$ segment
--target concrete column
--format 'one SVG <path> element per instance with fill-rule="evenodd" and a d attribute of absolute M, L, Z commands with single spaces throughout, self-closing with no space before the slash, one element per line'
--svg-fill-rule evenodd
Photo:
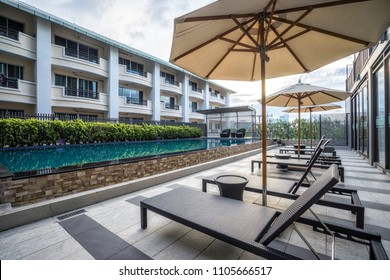
<path fill-rule="evenodd" d="M 35 77 L 36 83 L 36 114 L 52 114 L 51 93 L 51 23 L 44 19 L 37 17 L 36 34 L 36 61 L 35 65 L 36 67 L 35 71 L 36 75 Z"/>
<path fill-rule="evenodd" d="M 114 119 L 118 119 L 119 117 L 118 91 L 119 85 L 119 77 L 118 64 L 119 52 L 117 48 L 110 46 L 109 59 L 109 76 L 107 81 L 106 90 L 108 97 L 108 118 Z"/>
<path fill-rule="evenodd" d="M 189 77 L 187 74 L 183 74 L 182 85 L 183 83 L 181 102 L 183 119 L 181 120 L 184 122 L 189 122 L 189 110 L 190 112 L 189 103 Z"/>
<path fill-rule="evenodd" d="M 230 107 L 230 94 L 228 91 L 225 98 L 225 107 Z"/>
<path fill-rule="evenodd" d="M 151 93 L 152 105 L 153 111 L 152 116 L 152 120 L 159 121 L 160 121 L 161 106 L 160 97 L 160 64 L 156 62 L 155 62 L 154 66 L 153 77 L 153 87 Z"/>
<path fill-rule="evenodd" d="M 209 84 L 206 80 L 204 88 L 204 102 L 202 108 L 203 110 L 211 108 L 210 107 L 209 103 L 210 97 L 209 88 Z"/>

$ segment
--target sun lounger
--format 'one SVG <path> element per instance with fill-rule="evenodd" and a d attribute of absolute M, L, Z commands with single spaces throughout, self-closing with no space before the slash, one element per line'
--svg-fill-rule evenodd
<path fill-rule="evenodd" d="M 357 228 L 364 228 L 364 219 L 365 209 L 358 195 L 357 190 L 334 186 L 323 198 L 318 200 L 316 204 L 337 209 L 349 211 L 355 214 L 356 217 L 355 224 Z M 267 195 L 274 196 L 292 200 L 295 200 L 300 196 L 293 191 L 297 188 L 298 182 L 286 179 L 267 178 Z M 243 190 L 257 193 L 262 193 L 262 188 L 261 177 L 255 175 L 251 175 L 234 172 L 229 172 L 229 175 L 233 175 L 245 177 L 249 181 Z M 226 175 L 226 173 L 223 172 L 202 178 L 202 191 L 207 193 L 208 184 L 216 185 L 215 179 L 216 177 Z M 311 186 L 305 183 L 301 183 L 300 187 L 305 188 Z"/>
<path fill-rule="evenodd" d="M 307 160 L 300 160 L 292 158 L 288 159 L 284 159 L 268 158 L 267 160 L 267 164 L 282 165 L 288 165 L 289 168 L 294 168 L 294 170 L 300 170 L 300 168 L 305 168 L 309 165 Z M 255 166 L 257 163 L 258 168 L 261 168 L 262 160 L 263 159 L 253 159 L 255 160 L 251 160 L 251 172 L 254 173 Z M 329 163 L 322 164 L 315 162 L 313 166 L 313 168 L 326 169 L 328 169 L 330 165 Z M 344 167 L 340 165 L 338 165 L 338 169 L 340 174 L 340 178 L 341 182 L 344 182 Z M 333 162 L 330 164 L 338 164 L 337 162 Z"/>
<path fill-rule="evenodd" d="M 293 245 L 284 243 L 276 238 L 295 222 L 308 224 L 319 229 L 324 228 L 333 238 L 345 235 L 353 241 L 352 237 L 359 238 L 359 242 L 364 242 L 370 250 L 369 257 L 373 259 L 388 259 L 387 255 L 381 242 L 381 236 L 364 230 L 317 221 L 302 215 L 338 182 L 337 165 L 332 165 L 313 185 L 293 202 L 286 210 L 281 213 L 273 209 L 232 199 L 201 192 L 187 188 L 180 188 L 140 201 L 141 221 L 141 228 L 145 229 L 147 225 L 147 210 L 151 211 L 240 248 L 268 259 L 298 259 L 321 258 L 322 256 L 315 252 L 304 237 L 305 242 L 312 251 L 311 255 L 307 255 L 307 250 Z M 295 230 L 299 231 L 294 225 Z"/>

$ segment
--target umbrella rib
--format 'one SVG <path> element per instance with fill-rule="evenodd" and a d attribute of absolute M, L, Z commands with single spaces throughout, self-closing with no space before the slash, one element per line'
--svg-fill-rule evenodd
<path fill-rule="evenodd" d="M 270 15 L 271 18 L 273 16 L 275 11 L 276 5 L 277 0 L 271 0 L 265 10 L 266 11 L 270 5 L 272 5 L 272 9 Z M 267 21 L 267 28 L 265 34 L 265 42 L 267 42 L 268 37 L 270 29 L 270 25 Z"/>
<path fill-rule="evenodd" d="M 223 61 L 234 48 L 237 44 L 242 44 L 239 42 L 245 35 L 245 33 L 243 33 L 237 41 L 234 41 L 232 40 L 233 45 L 223 56 L 214 66 L 206 76 L 208 78 L 215 70 Z M 247 28 L 250 29 L 256 24 L 256 21 L 255 21 Z M 229 39 L 221 37 L 220 39 L 229 40 Z"/>
<path fill-rule="evenodd" d="M 241 46 L 249 50 L 250 51 L 254 52 L 258 52 L 258 50 L 252 46 L 239 42 L 239 40 L 240 40 L 245 36 L 243 36 L 237 41 L 236 41 L 223 37 L 218 37 L 218 39 L 231 43 L 236 45 Z"/>
<path fill-rule="evenodd" d="M 258 49 L 260 46 L 259 44 L 253 37 L 236 18 L 232 18 L 233 20 L 239 28 L 254 44 Z"/>
<path fill-rule="evenodd" d="M 283 43 L 287 50 L 288 50 L 305 72 L 309 72 L 309 71 L 303 63 L 295 53 L 290 47 L 285 40 L 281 37 L 280 38 L 281 42 Z M 276 29 L 272 26 L 271 27 L 275 34 L 279 36 L 279 34 Z"/>
<path fill-rule="evenodd" d="M 237 26 L 234 27 L 222 33 L 207 41 L 206 41 L 199 45 L 181 54 L 174 58 L 173 57 L 173 61 L 176 61 L 196 51 L 209 44 L 230 33 L 235 31 L 240 28 Z M 252 18 L 247 21 L 243 23 L 245 24 L 249 24 L 251 21 L 255 21 L 257 19 Z"/>
<path fill-rule="evenodd" d="M 309 30 L 305 30 L 303 31 L 298 33 L 290 37 L 284 39 L 284 42 L 286 42 L 290 41 L 307 33 L 311 31 Z M 268 47 L 268 50 L 273 50 L 284 47 L 284 43 L 283 42 L 279 42 L 272 45 L 271 43 Z"/>
<path fill-rule="evenodd" d="M 338 1 L 330 2 L 304 6 L 287 9 L 279 10 L 278 9 L 275 13 L 281 14 L 282 13 L 290 13 L 299 11 L 306 10 L 309 8 L 316 9 L 330 7 L 341 5 L 350 4 L 361 2 L 365 2 L 370 1 L 372 0 L 340 0 Z"/>
<path fill-rule="evenodd" d="M 300 17 L 293 22 L 282 32 L 269 44 L 271 45 L 278 41 L 280 39 L 289 31 L 295 26 L 304 18 L 311 12 L 314 10 L 311 8 L 310 8 L 304 12 Z M 272 18 L 272 17 L 273 16 L 269 17 Z"/>
<path fill-rule="evenodd" d="M 352 37 L 344 35 L 330 31 L 315 27 L 299 23 L 297 23 L 296 26 L 299 27 L 306 29 L 310 31 L 313 31 L 335 37 L 345 40 L 357 43 L 363 45 L 367 46 L 371 42 L 369 42 Z M 272 19 L 275 20 L 285 23 L 291 24 L 294 22 L 293 21 L 273 16 Z"/>

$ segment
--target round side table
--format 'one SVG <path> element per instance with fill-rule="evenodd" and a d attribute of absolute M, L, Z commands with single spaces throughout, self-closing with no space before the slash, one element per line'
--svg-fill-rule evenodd
<path fill-rule="evenodd" d="M 215 178 L 215 181 L 219 189 L 220 193 L 220 195 L 226 197 L 238 200 L 243 200 L 243 197 L 244 189 L 248 182 L 248 179 L 242 176 L 234 175 L 222 175 Z"/>

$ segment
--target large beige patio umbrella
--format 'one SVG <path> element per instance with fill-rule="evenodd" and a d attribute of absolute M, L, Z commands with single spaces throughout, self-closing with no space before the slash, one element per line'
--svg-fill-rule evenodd
<path fill-rule="evenodd" d="M 175 19 L 173 40 L 170 58 L 171 62 L 203 78 L 247 81 L 262 80 L 262 107 L 263 163 L 262 167 L 263 193 L 263 204 L 266 205 L 266 125 L 266 79 L 311 71 L 377 43 L 381 35 L 390 24 L 390 1 L 386 0 L 284 0 L 220 0 Z"/>
<path fill-rule="evenodd" d="M 310 143 L 311 148 L 312 146 L 312 138 L 313 140 L 312 133 L 312 113 L 315 112 L 321 112 L 339 109 L 343 107 L 342 106 L 334 104 L 324 104 L 326 105 L 309 106 L 301 107 L 300 113 L 309 113 L 309 117 Z M 290 113 L 298 113 L 299 109 L 298 107 L 292 107 L 284 110 L 281 112 Z"/>
<path fill-rule="evenodd" d="M 298 114 L 298 158 L 300 158 L 300 126 L 301 106 L 312 106 L 334 102 L 342 101 L 346 99 L 351 96 L 351 93 L 343 91 L 312 85 L 299 82 L 299 83 L 288 87 L 272 94 L 266 97 L 266 105 L 269 106 L 287 107 L 296 106 Z M 263 102 L 260 99 L 259 102 Z"/>

